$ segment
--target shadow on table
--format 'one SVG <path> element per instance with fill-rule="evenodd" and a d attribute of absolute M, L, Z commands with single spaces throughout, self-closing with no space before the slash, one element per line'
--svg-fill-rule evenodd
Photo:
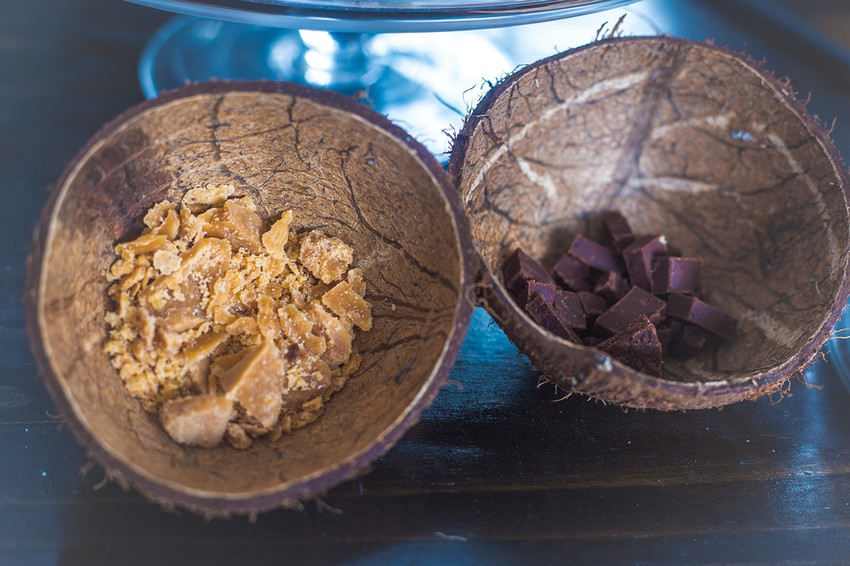
<path fill-rule="evenodd" d="M 792 385 L 792 395 L 774 406 L 769 399 L 742 403 L 719 410 L 685 412 L 627 411 L 574 396 L 565 400 L 550 386 L 536 387 L 536 372 L 479 310 L 450 381 L 418 424 L 366 475 L 340 485 L 318 501 L 308 502 L 302 512 L 281 510 L 262 514 L 253 522 L 245 517 L 207 521 L 189 513 L 164 511 L 135 493 L 110 485 L 97 492 L 81 492 L 69 510 L 61 564 L 229 563 L 301 563 L 321 565 L 410 564 L 519 564 L 570 558 L 578 564 L 638 559 L 674 563 L 682 561 L 815 560 L 849 550 L 850 503 L 828 478 L 850 474 L 850 412 L 845 410 L 848 396 L 828 366 L 822 374 L 823 390 Z"/>

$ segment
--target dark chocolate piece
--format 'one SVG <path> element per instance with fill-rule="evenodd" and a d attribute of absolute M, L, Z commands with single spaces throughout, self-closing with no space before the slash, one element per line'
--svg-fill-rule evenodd
<path fill-rule="evenodd" d="M 604 224 L 611 238 L 612 244 L 616 251 L 621 252 L 628 246 L 634 242 L 635 238 L 634 234 L 625 216 L 618 212 L 613 212 L 606 216 L 604 220 Z"/>
<path fill-rule="evenodd" d="M 591 273 L 591 268 L 586 264 L 568 254 L 564 254 L 552 269 L 556 282 L 561 285 L 572 291 L 589 291 L 592 286 L 590 281 Z"/>
<path fill-rule="evenodd" d="M 546 301 L 541 295 L 535 295 L 533 299 L 526 305 L 526 311 L 537 324 L 559 337 L 572 341 L 576 343 L 581 343 L 581 341 L 575 332 L 570 328 L 563 324 L 555 311 L 553 306 Z"/>
<path fill-rule="evenodd" d="M 695 297 L 676 292 L 669 294 L 667 302 L 667 314 L 671 316 L 693 324 L 727 340 L 734 341 L 736 323 L 735 319 Z"/>
<path fill-rule="evenodd" d="M 602 339 L 591 335 L 592 336 L 587 336 L 582 339 L 582 343 L 586 346 L 595 347 L 602 342 Z"/>
<path fill-rule="evenodd" d="M 691 295 L 695 292 L 702 264 L 702 260 L 698 258 L 670 257 L 654 257 L 651 278 L 651 291 L 656 294 L 665 294 L 674 291 Z"/>
<path fill-rule="evenodd" d="M 636 240 L 623 251 L 623 256 L 630 283 L 633 287 L 636 286 L 649 291 L 651 287 L 651 275 L 654 257 L 667 254 L 666 237 L 662 235 L 647 237 Z"/>
<path fill-rule="evenodd" d="M 610 336 L 624 331 L 631 323 L 642 315 L 647 316 L 649 321 L 656 325 L 663 319 L 667 305 L 665 301 L 639 287 L 633 287 L 630 291 L 619 301 L 612 306 L 604 313 L 597 318 L 594 327 L 594 332 L 601 336 Z"/>
<path fill-rule="evenodd" d="M 544 283 L 554 284 L 554 281 L 549 273 L 535 260 L 526 254 L 521 248 L 517 248 L 505 261 L 502 268 L 505 283 L 508 289 L 518 294 L 522 289 L 525 282 L 530 281 L 536 281 Z"/>
<path fill-rule="evenodd" d="M 538 294 L 544 297 L 547 302 L 552 303 L 555 297 L 556 287 L 554 284 L 544 283 L 537 281 L 528 281 L 523 284 L 522 290 L 516 295 L 517 302 L 523 307 L 532 299 L 535 294 Z"/>
<path fill-rule="evenodd" d="M 586 317 L 593 318 L 597 317 L 606 311 L 609 307 L 608 303 L 602 296 L 592 293 L 584 291 L 577 292 L 577 294 L 582 306 L 583 311 Z"/>
<path fill-rule="evenodd" d="M 613 357 L 622 363 L 649 375 L 662 376 L 662 346 L 657 336 L 656 329 L 647 316 L 641 314 L 637 319 L 630 323 L 625 330 L 599 343 L 596 347 L 607 352 Z"/>
<path fill-rule="evenodd" d="M 617 271 L 609 271 L 600 275 L 596 281 L 593 288 L 594 293 L 603 297 L 610 302 L 615 302 L 623 298 L 630 289 L 629 283 Z"/>
<path fill-rule="evenodd" d="M 581 235 L 577 235 L 574 239 L 568 251 L 569 254 L 578 259 L 589 266 L 602 271 L 620 271 L 621 265 L 616 255 L 608 248 L 590 240 Z"/>
<path fill-rule="evenodd" d="M 702 328 L 689 324 L 684 324 L 679 334 L 677 339 L 670 347 L 669 352 L 671 356 L 682 358 L 688 358 L 697 355 L 705 346 L 708 336 L 707 332 Z"/>
<path fill-rule="evenodd" d="M 586 319 L 579 296 L 575 293 L 568 291 L 560 290 L 556 290 L 553 305 L 556 314 L 564 325 L 576 329 L 586 329 Z"/>

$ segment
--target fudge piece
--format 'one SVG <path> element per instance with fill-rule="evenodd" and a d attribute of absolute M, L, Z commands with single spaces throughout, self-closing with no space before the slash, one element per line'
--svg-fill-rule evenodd
<path fill-rule="evenodd" d="M 666 237 L 661 235 L 638 239 L 623 250 L 623 257 L 631 286 L 639 287 L 648 291 L 651 287 L 651 276 L 654 257 L 667 254 Z"/>
<path fill-rule="evenodd" d="M 503 263 L 503 274 L 505 283 L 508 289 L 518 294 L 522 289 L 522 286 L 528 281 L 536 281 L 544 283 L 555 284 L 552 276 L 535 260 L 526 254 L 521 248 L 517 248 Z"/>
<path fill-rule="evenodd" d="M 242 199 L 228 200 L 219 208 L 212 208 L 199 216 L 203 224 L 206 235 L 227 240 L 231 245 L 234 252 L 244 249 L 252 253 L 259 253 L 262 249 L 261 237 L 262 221 L 249 201 Z"/>
<path fill-rule="evenodd" d="M 664 294 L 675 291 L 686 294 L 693 294 L 696 289 L 702 264 L 702 260 L 698 258 L 672 257 L 654 257 L 651 278 L 651 291 L 656 294 Z"/>
<path fill-rule="evenodd" d="M 271 428 L 278 419 L 282 402 L 281 394 L 286 367 L 277 347 L 270 341 L 242 350 L 239 354 L 239 359 L 234 365 L 219 376 L 219 382 L 227 397 L 239 403 L 246 413 L 257 420 L 264 427 Z"/>
<path fill-rule="evenodd" d="M 228 423 L 233 413 L 233 401 L 227 397 L 204 394 L 193 396 L 173 399 L 165 402 L 159 414 L 160 420 L 165 430 L 173 440 L 180 443 L 204 447 L 212 447 L 216 445 L 222 440 Z"/>
<path fill-rule="evenodd" d="M 576 329 L 584 329 L 586 326 L 586 319 L 579 296 L 575 293 L 568 291 L 560 290 L 556 290 L 553 305 L 556 314 L 564 325 Z"/>
<path fill-rule="evenodd" d="M 542 295 L 547 302 L 551 303 L 555 300 L 556 287 L 555 285 L 532 280 L 524 282 L 522 289 L 516 296 L 517 300 L 521 307 L 523 307 L 537 294 Z"/>
<path fill-rule="evenodd" d="M 348 320 L 360 328 L 365 331 L 369 331 L 372 325 L 371 306 L 365 299 L 354 291 L 350 283 L 346 281 L 342 281 L 322 296 L 321 302 L 335 314 L 341 318 Z"/>
<path fill-rule="evenodd" d="M 694 297 L 673 291 L 669 296 L 667 302 L 667 311 L 668 315 L 693 324 L 727 340 L 734 341 L 736 324 L 735 319 Z"/>
<path fill-rule="evenodd" d="M 605 312 L 609 307 L 608 302 L 601 296 L 590 292 L 580 291 L 577 294 L 582 306 L 583 311 L 586 317 L 591 318 L 597 317 Z"/>
<path fill-rule="evenodd" d="M 633 287 L 624 297 L 596 319 L 594 329 L 596 334 L 602 336 L 610 336 L 625 331 L 628 326 L 641 315 L 646 315 L 653 324 L 660 322 L 664 316 L 667 305 L 665 301 L 639 287 Z"/>
<path fill-rule="evenodd" d="M 555 265 L 552 270 L 554 274 L 556 282 L 571 291 L 590 291 L 592 286 L 590 281 L 591 275 L 591 269 L 588 265 L 568 254 L 564 254 Z"/>
<path fill-rule="evenodd" d="M 637 370 L 649 375 L 662 376 L 662 349 L 661 344 L 657 336 L 655 327 L 646 315 L 640 315 L 637 319 L 631 322 L 624 331 L 613 336 L 600 343 L 595 347 L 607 352 L 619 361 Z"/>
<path fill-rule="evenodd" d="M 553 305 L 549 304 L 542 296 L 537 295 L 526 305 L 526 311 L 537 324 L 559 337 L 569 340 L 576 343 L 581 343 L 581 341 L 575 332 L 561 321 L 554 309 Z"/>
<path fill-rule="evenodd" d="M 317 230 L 313 230 L 302 240 L 299 257 L 300 262 L 316 277 L 324 283 L 329 284 L 342 278 L 353 259 L 353 249 L 336 237 L 329 237 Z"/>
<path fill-rule="evenodd" d="M 620 271 L 621 267 L 620 262 L 614 252 L 608 248 L 590 240 L 581 235 L 576 235 L 569 248 L 568 253 L 589 266 L 602 271 Z"/>

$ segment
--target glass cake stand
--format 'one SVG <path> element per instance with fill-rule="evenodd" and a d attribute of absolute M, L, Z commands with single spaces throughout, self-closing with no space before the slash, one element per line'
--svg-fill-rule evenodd
<path fill-rule="evenodd" d="M 142 89 L 148 98 L 184 84 L 214 79 L 283 80 L 332 89 L 359 99 L 406 129 L 438 157 L 446 157 L 450 137 L 480 93 L 519 65 L 593 40 L 597 35 L 611 32 L 632 34 L 660 32 L 641 12 L 637 0 L 462 0 L 270 0 L 128 0 L 135 3 L 180 14 L 167 22 L 150 40 L 141 57 L 139 72 Z M 627 11 L 637 15 L 617 23 Z"/>

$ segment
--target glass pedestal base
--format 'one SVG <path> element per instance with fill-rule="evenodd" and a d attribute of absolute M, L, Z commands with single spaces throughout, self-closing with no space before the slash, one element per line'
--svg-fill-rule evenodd
<path fill-rule="evenodd" d="M 632 6 L 556 21 L 488 30 L 412 33 L 382 33 L 376 34 L 285 29 L 188 16 L 175 16 L 154 35 L 143 53 L 139 70 L 142 89 L 148 98 L 188 83 L 212 80 L 282 80 L 335 90 L 358 99 L 404 128 L 440 159 L 446 159 L 452 131 L 459 129 L 465 115 L 492 83 L 520 65 L 592 41 L 600 29 L 610 28 L 625 14 L 633 13 L 617 30 L 627 34 L 650 34 L 660 32 L 641 12 L 639 2 Z"/>

